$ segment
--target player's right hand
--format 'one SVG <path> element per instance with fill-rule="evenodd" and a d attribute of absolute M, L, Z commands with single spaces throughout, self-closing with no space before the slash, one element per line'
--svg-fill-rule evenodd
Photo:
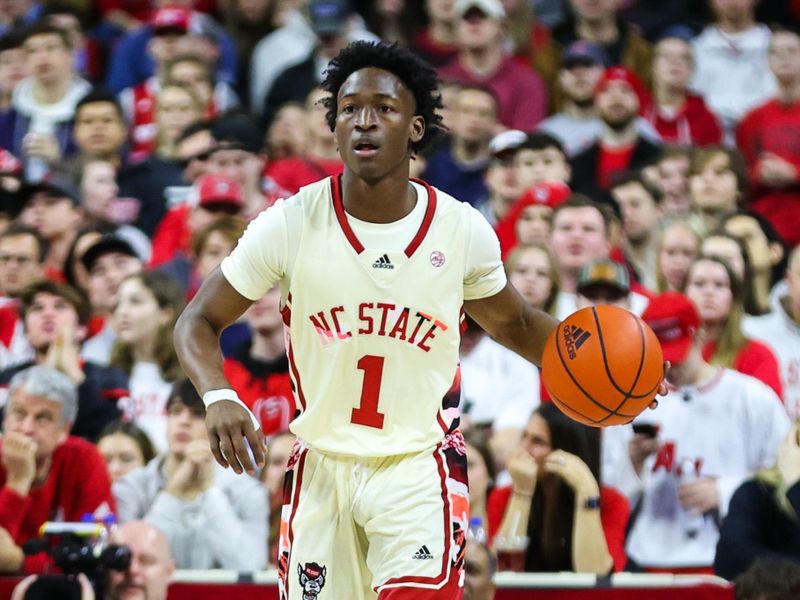
<path fill-rule="evenodd" d="M 251 475 L 255 475 L 255 468 L 263 468 L 265 461 L 265 448 L 260 431 L 254 425 L 248 410 L 234 401 L 221 400 L 211 404 L 207 409 L 206 416 L 206 425 L 209 436 L 210 447 L 216 461 L 224 468 L 231 467 L 238 475 L 245 471 Z M 248 450 L 248 445 L 255 462 L 255 466 Z"/>

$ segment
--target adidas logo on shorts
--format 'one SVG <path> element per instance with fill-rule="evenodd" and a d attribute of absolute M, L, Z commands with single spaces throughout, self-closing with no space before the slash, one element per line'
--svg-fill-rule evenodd
<path fill-rule="evenodd" d="M 417 560 L 431 560 L 435 557 L 431 554 L 426 545 L 423 545 L 412 557 L 412 559 Z"/>
<path fill-rule="evenodd" d="M 387 254 L 385 254 L 373 263 L 373 268 L 394 269 L 394 265 L 391 263 Z"/>

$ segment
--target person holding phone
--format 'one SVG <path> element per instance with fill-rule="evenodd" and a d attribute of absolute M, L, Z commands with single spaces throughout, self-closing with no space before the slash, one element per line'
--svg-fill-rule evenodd
<path fill-rule="evenodd" d="M 800 512 L 800 421 L 796 421 L 780 448 L 776 466 L 759 472 L 755 477 L 744 482 L 736 491 L 731 500 L 728 514 L 722 523 L 714 565 L 716 574 L 731 580 L 747 570 L 756 559 L 800 561 L 800 523 L 797 517 Z"/>

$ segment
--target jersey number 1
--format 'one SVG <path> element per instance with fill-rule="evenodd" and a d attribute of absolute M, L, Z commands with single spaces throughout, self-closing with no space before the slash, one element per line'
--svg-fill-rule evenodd
<path fill-rule="evenodd" d="M 352 409 L 351 418 L 352 423 L 379 429 L 383 429 L 384 415 L 378 411 L 378 406 L 383 369 L 385 357 L 366 355 L 359 359 L 356 367 L 364 372 L 363 382 L 360 403 L 358 407 Z"/>

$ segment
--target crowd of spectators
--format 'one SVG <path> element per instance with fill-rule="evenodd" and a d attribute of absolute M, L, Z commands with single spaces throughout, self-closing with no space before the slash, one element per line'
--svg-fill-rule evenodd
<path fill-rule="evenodd" d="M 472 513 L 477 532 L 468 543 L 467 569 L 484 576 L 500 569 L 592 572 L 603 575 L 620 570 L 716 573 L 733 580 L 759 559 L 800 561 L 800 381 L 800 9 L 793 1 L 510 0 L 18 0 L 0 3 L 0 295 L 0 571 L 36 573 L 48 566 L 43 555 L 24 556 L 21 548 L 45 520 L 116 516 L 120 538 L 164 540 L 161 578 L 176 568 L 259 570 L 273 564 L 283 494 L 281 473 L 291 449 L 294 402 L 284 338 L 280 291 L 272 290 L 221 336 L 226 375 L 259 420 L 271 451 L 267 467 L 255 478 L 220 470 L 212 460 L 203 425 L 203 404 L 180 370 L 170 336 L 176 317 L 257 214 L 308 184 L 343 171 L 319 86 L 329 59 L 355 39 L 405 44 L 439 69 L 446 138 L 412 161 L 412 174 L 478 209 L 496 230 L 509 279 L 528 303 L 561 319 L 585 305 L 614 304 L 638 314 L 654 329 L 670 362 L 668 395 L 631 425 L 590 431 L 552 408 L 538 368 L 511 353 L 469 321 L 461 345 L 461 407 L 469 451 Z M 491 598 L 492 585 L 467 578 L 467 598 Z"/>

